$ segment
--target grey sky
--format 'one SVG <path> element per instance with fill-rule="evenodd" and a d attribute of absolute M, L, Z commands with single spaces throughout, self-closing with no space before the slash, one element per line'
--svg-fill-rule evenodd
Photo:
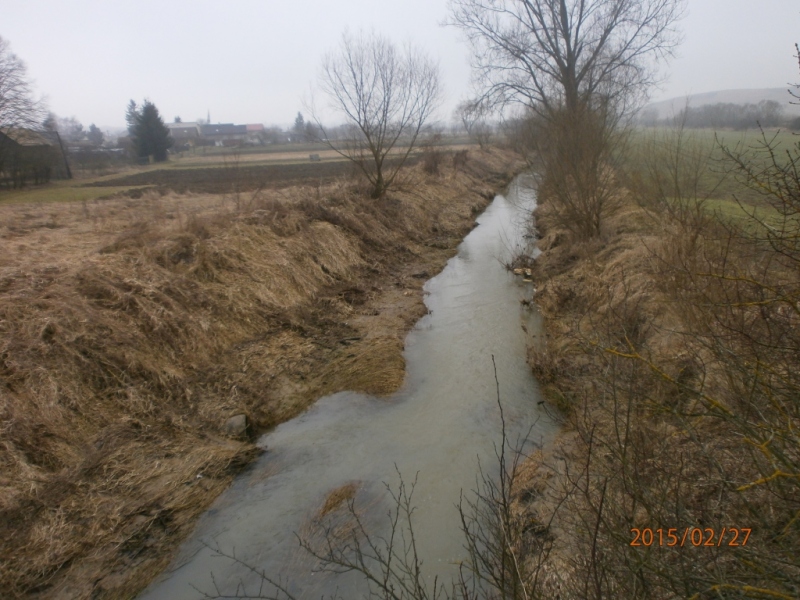
<path fill-rule="evenodd" d="M 50 108 L 61 116 L 75 116 L 86 125 L 123 126 L 127 100 L 148 98 L 155 102 L 167 121 L 178 115 L 186 122 L 210 113 L 213 122 L 259 122 L 285 125 L 292 122 L 316 76 L 322 55 L 337 44 L 344 29 L 373 29 L 400 43 L 412 40 L 440 62 L 446 96 L 439 117 L 447 119 L 458 101 L 469 94 L 469 51 L 457 30 L 438 26 L 447 14 L 447 0 L 406 0 L 391 2 L 380 0 L 141 0 L 124 2 L 113 0 L 3 0 L 0 35 L 9 41 L 14 52 L 24 60 L 39 92 L 48 97 Z M 669 68 L 670 77 L 661 90 L 652 93 L 655 100 L 687 94 L 734 88 L 781 87 L 800 80 L 793 44 L 800 41 L 800 3 L 796 0 L 689 0 L 689 14 L 681 24 L 686 39 Z"/>

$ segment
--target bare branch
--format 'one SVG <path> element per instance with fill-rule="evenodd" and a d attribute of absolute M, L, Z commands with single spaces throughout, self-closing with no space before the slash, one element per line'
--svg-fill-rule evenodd
<path fill-rule="evenodd" d="M 345 33 L 339 49 L 324 58 L 319 82 L 320 88 L 328 98 L 333 109 L 344 116 L 351 126 L 345 138 L 335 140 L 326 132 L 318 114 L 312 107 L 312 116 L 322 131 L 324 139 L 332 149 L 355 164 L 371 184 L 373 198 L 379 198 L 391 187 L 414 147 L 425 123 L 429 120 L 439 101 L 440 87 L 438 66 L 420 51 L 408 45 L 402 54 L 389 40 L 374 34 L 368 36 L 362 33 L 355 37 Z"/>
<path fill-rule="evenodd" d="M 683 13 L 685 0 L 450 0 L 451 24 L 465 32 L 473 48 L 473 66 L 476 71 L 476 81 L 485 99 L 500 104 L 521 103 L 546 116 L 564 105 L 570 113 L 582 103 L 592 104 L 592 98 L 601 97 L 618 112 L 625 112 L 657 78 L 654 62 L 671 55 L 680 38 L 674 26 Z"/>

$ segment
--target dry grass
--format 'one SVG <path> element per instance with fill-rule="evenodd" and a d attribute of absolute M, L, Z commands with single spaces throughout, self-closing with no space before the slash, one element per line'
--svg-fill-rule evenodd
<path fill-rule="evenodd" d="M 558 450 L 534 466 L 527 482 L 534 492 L 522 500 L 536 520 L 546 520 L 557 510 L 554 552 L 542 560 L 537 597 L 588 598 L 796 598 L 800 576 L 798 536 L 798 403 L 798 284 L 796 231 L 797 179 L 759 170 L 758 178 L 772 177 L 764 201 L 784 202 L 789 216 L 764 239 L 757 239 L 760 229 L 711 214 L 688 223 L 624 196 L 617 212 L 606 220 L 600 237 L 580 241 L 556 226 L 546 203 L 537 213 L 544 252 L 535 262 L 536 299 L 546 318 L 547 344 L 530 352 L 529 360 L 549 399 L 563 410 L 567 427 Z M 722 545 L 709 548 L 652 546 L 631 548 L 631 527 L 659 529 L 698 527 L 720 533 L 725 528 L 753 528 L 747 548 Z"/>
<path fill-rule="evenodd" d="M 354 499 L 358 486 L 358 482 L 350 482 L 332 490 L 327 496 L 323 505 L 318 513 L 318 517 L 323 517 L 338 509 L 347 502 Z"/>
<path fill-rule="evenodd" d="M 294 187 L 264 194 L 192 195 L 146 192 L 140 199 L 120 198 L 80 203 L 0 206 L 0 507 L 0 585 L 7 597 L 74 598 L 131 597 L 162 567 L 195 518 L 257 452 L 251 444 L 223 438 L 222 425 L 231 414 L 246 413 L 259 430 L 296 415 L 320 394 L 345 389 L 386 394 L 397 388 L 403 381 L 402 337 L 423 309 L 414 272 L 439 270 L 471 226 L 475 209 L 487 202 L 478 194 L 509 179 L 510 156 L 496 153 L 476 156 L 458 172 L 449 170 L 434 179 L 413 168 L 409 187 L 376 205 L 347 180 L 322 187 Z"/>

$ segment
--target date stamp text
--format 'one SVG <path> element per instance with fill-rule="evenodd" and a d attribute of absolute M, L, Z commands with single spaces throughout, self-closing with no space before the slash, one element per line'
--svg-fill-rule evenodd
<path fill-rule="evenodd" d="M 683 547 L 687 546 L 702 547 L 719 547 L 723 546 L 736 547 L 742 547 L 747 545 L 752 529 L 748 528 L 723 527 L 718 531 L 713 528 L 691 527 L 680 528 L 634 528 L 630 529 L 633 539 L 629 546 L 649 547 L 653 546 L 666 547 Z"/>

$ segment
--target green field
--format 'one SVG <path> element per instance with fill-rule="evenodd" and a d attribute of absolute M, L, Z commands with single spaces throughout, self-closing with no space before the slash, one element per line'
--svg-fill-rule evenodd
<path fill-rule="evenodd" d="M 745 174 L 736 166 L 735 157 L 740 157 L 757 172 L 773 164 L 767 146 L 772 148 L 778 164 L 786 164 L 793 154 L 796 158 L 800 152 L 800 135 L 785 131 L 725 131 L 655 128 L 642 128 L 631 132 L 624 160 L 631 178 L 652 179 L 655 172 L 666 184 L 668 189 L 676 184 L 680 186 L 684 200 L 694 200 L 703 203 L 703 207 L 724 219 L 742 223 L 748 222 L 757 227 L 757 220 L 769 225 L 779 225 L 782 216 L 768 201 L 763 193 L 747 185 Z M 671 201 L 679 202 L 674 196 Z"/>

